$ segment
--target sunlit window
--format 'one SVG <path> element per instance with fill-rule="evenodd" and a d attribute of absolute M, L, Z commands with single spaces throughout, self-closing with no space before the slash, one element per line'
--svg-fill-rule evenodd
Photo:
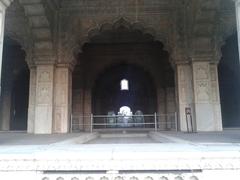
<path fill-rule="evenodd" d="M 129 90 L 129 87 L 128 80 L 125 79 L 121 80 L 120 86 L 121 84 L 121 90 Z"/>

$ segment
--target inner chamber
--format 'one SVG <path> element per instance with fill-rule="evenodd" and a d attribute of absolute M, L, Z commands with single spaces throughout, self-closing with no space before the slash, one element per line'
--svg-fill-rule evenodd
<path fill-rule="evenodd" d="M 173 113 L 176 111 L 175 102 L 175 92 L 174 73 L 169 61 L 169 57 L 168 52 L 163 49 L 163 43 L 154 40 L 151 34 L 145 33 L 120 25 L 109 30 L 105 30 L 91 37 L 89 42 L 82 47 L 82 53 L 79 54 L 78 61 L 73 73 L 73 124 L 88 124 L 90 114 L 94 114 L 93 123 L 98 124 L 105 123 L 104 118 L 100 118 L 100 116 L 118 115 L 122 113 L 121 109 L 125 108 L 129 108 L 132 115 L 141 114 L 145 115 L 149 114 L 153 115 L 155 113 L 162 114 Z M 154 118 L 146 118 L 144 122 L 154 122 Z M 116 127 L 118 126 L 102 126 L 98 125 L 93 128 Z M 74 129 L 85 127 L 80 125 L 72 128 Z M 166 117 L 162 117 L 161 121 L 167 121 Z M 123 127 L 134 127 L 129 125 Z"/>

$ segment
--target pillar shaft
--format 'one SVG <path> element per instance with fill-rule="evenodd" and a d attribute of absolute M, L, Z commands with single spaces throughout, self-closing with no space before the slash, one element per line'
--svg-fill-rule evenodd
<path fill-rule="evenodd" d="M 84 102 L 84 109 L 83 107 L 84 113 L 84 120 L 85 130 L 88 131 L 90 130 L 91 120 L 91 116 L 90 118 L 92 111 L 92 103 L 91 105 L 92 99 L 91 90 L 90 88 L 86 88 L 84 91 L 84 99 L 83 104 Z"/>
<path fill-rule="evenodd" d="M 27 125 L 28 123 L 27 129 L 28 133 L 34 133 L 35 114 L 36 97 L 36 67 L 31 67 L 30 70 L 29 92 L 29 97 L 28 114 L 28 121 Z"/>
<path fill-rule="evenodd" d="M 218 82 L 217 64 L 213 64 L 208 61 L 194 61 L 190 64 L 181 64 L 177 65 L 177 81 L 178 95 L 179 117 L 179 123 L 181 131 L 187 131 L 187 119 L 190 120 L 190 119 L 186 117 L 185 108 L 190 106 L 192 115 L 193 130 L 200 131 L 222 131 L 222 122 Z M 188 121 L 189 128 L 192 122 Z"/>
<path fill-rule="evenodd" d="M 2 76 L 2 68 L 3 52 L 3 48 L 4 34 L 5 18 L 5 14 L 7 6 L 9 6 L 12 0 L 0 0 L 0 96 L 1 98 L 2 88 L 2 80 L 1 82 Z M 11 97 L 11 93 L 9 94 L 8 92 L 7 98 L 1 103 L 4 103 L 2 107 L 2 113 L 3 111 L 2 117 L 1 129 L 4 130 L 9 130 L 10 128 L 10 115 Z M 9 117 L 5 118 L 3 118 L 5 115 L 5 113 L 7 113 Z M 9 108 L 6 111 L 5 107 Z"/>
<path fill-rule="evenodd" d="M 158 87 L 157 92 L 157 101 L 158 109 L 158 113 L 159 117 L 158 115 L 159 129 L 162 130 L 166 130 L 166 116 L 165 118 L 166 110 L 166 103 L 165 99 L 166 99 L 165 89 L 160 87 Z"/>
<path fill-rule="evenodd" d="M 220 103 L 218 83 L 217 66 L 218 65 L 211 64 L 207 61 L 203 61 L 201 62 L 194 62 L 192 63 L 193 71 L 194 92 L 196 120 L 197 131 L 221 131 L 222 129 L 222 121 L 220 107 Z"/>
<path fill-rule="evenodd" d="M 193 81 L 192 76 L 192 68 L 190 64 L 178 64 L 176 67 L 176 72 L 177 92 L 177 97 L 179 117 L 177 118 L 179 119 L 178 123 L 178 127 L 180 131 L 187 131 L 187 124 L 185 112 L 185 108 L 191 108 L 192 112 L 192 119 L 194 123 L 195 121 L 195 117 L 193 93 L 193 89 L 192 82 Z M 192 125 L 195 127 L 195 124 Z"/>
<path fill-rule="evenodd" d="M 214 118 L 215 127 L 217 131 L 221 131 L 223 129 L 222 120 L 221 108 L 220 95 L 219 87 L 218 74 L 218 64 L 214 63 L 215 64 L 210 64 L 210 69 L 211 81 L 212 99 L 213 108 Z"/>
<path fill-rule="evenodd" d="M 197 130 L 200 131 L 210 131 L 215 129 L 214 126 L 215 126 L 214 122 L 213 111 L 213 107 L 211 101 L 211 84 L 210 71 L 210 67 L 209 62 L 193 62 L 192 66 L 193 68 L 193 75 L 194 95 L 195 102 L 196 122 Z"/>
<path fill-rule="evenodd" d="M 65 133 L 69 132 L 70 124 L 71 107 L 72 103 L 71 104 L 72 90 L 72 72 L 69 67 L 68 67 L 61 66 L 56 68 L 55 73 L 54 93 L 54 125 L 53 129 L 55 133 Z"/>
<path fill-rule="evenodd" d="M 11 109 L 12 105 L 12 88 L 8 88 L 4 87 L 3 91 L 2 89 L 1 107 L 1 130 L 6 131 L 10 130 L 10 124 L 11 118 L 14 118 L 11 116 L 14 115 L 14 112 L 13 111 L 13 115 Z"/>
<path fill-rule="evenodd" d="M 235 0 L 236 15 L 237 28 L 238 42 L 238 47 L 239 51 L 240 52 L 240 0 Z M 239 55 L 240 55 L 240 53 L 239 52 Z"/>
<path fill-rule="evenodd" d="M 1 85 L 2 87 L 1 82 L 2 69 L 2 65 L 3 49 L 3 45 L 4 35 L 4 31 L 5 17 L 6 5 L 0 1 L 0 96 L 1 94 L 1 88 L 2 90 Z"/>
<path fill-rule="evenodd" d="M 166 128 L 169 129 L 170 129 L 174 128 L 175 120 L 176 105 L 175 104 L 176 101 L 175 96 L 175 88 L 168 87 L 167 89 L 166 87 Z"/>
<path fill-rule="evenodd" d="M 53 115 L 53 95 L 54 75 L 54 65 L 38 65 L 36 69 L 37 80 L 36 81 L 36 96 L 35 115 L 34 132 L 37 134 L 50 134 L 52 133 Z"/>
<path fill-rule="evenodd" d="M 84 107 L 83 100 L 84 100 L 83 97 L 84 93 L 83 95 L 83 89 L 81 88 L 82 89 L 74 90 L 73 91 L 73 100 L 72 98 L 73 104 L 72 102 L 73 108 L 73 112 L 72 123 L 76 125 L 73 126 L 73 130 L 80 130 L 80 131 L 84 130 L 84 126 L 83 125 L 84 121 L 83 116 L 83 105 Z"/>

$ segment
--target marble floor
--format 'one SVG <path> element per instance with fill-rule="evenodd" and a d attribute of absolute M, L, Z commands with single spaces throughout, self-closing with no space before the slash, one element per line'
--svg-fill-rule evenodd
<path fill-rule="evenodd" d="M 240 178 L 240 130 L 228 130 L 217 133 L 201 133 L 189 134 L 177 132 L 158 132 L 130 133 L 126 132 L 122 133 L 83 133 L 44 135 L 33 135 L 22 132 L 0 132 L 0 177 L 7 177 L 4 179 L 11 179 L 15 173 L 15 177 L 25 177 L 25 179 L 54 180 L 61 178 L 72 180 L 76 177 L 79 179 L 88 179 L 93 176 L 96 180 L 105 177 L 116 180 L 115 179 L 123 176 L 130 180 L 133 175 L 140 180 L 144 180 L 148 177 L 152 177 L 148 180 L 159 180 L 160 177 L 168 177 L 168 179 L 192 179 L 192 177 L 197 177 L 197 179 L 218 179 L 226 175 L 235 178 Z"/>

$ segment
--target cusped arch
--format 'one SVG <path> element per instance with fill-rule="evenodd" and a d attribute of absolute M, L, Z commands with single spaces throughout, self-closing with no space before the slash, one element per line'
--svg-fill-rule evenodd
<path fill-rule="evenodd" d="M 88 37 L 86 38 L 87 42 L 91 42 L 98 43 L 98 42 L 103 43 L 109 43 L 126 42 L 124 41 L 131 42 L 148 42 L 155 41 L 155 34 L 154 29 L 149 28 L 145 28 L 142 24 L 138 23 L 134 23 L 132 24 L 124 19 L 122 18 L 112 24 L 108 23 L 103 24 L 100 28 L 96 28 L 89 31 L 88 33 Z M 125 34 L 124 35 L 124 36 L 121 35 Z"/>
<path fill-rule="evenodd" d="M 26 55 L 25 61 L 30 65 L 34 64 L 32 56 L 33 46 L 33 40 L 31 32 L 31 29 L 28 20 L 25 15 L 25 12 L 23 6 L 18 2 L 20 1 L 13 1 L 9 7 L 7 8 L 5 20 L 5 25 L 4 34 L 5 38 L 8 38 L 14 41 L 21 46 L 21 48 L 25 51 Z M 11 14 L 15 13 L 15 15 L 14 16 Z"/>
<path fill-rule="evenodd" d="M 123 27 L 127 29 L 131 32 L 132 31 L 137 31 L 143 35 L 153 39 L 151 40 L 160 41 L 164 46 L 164 50 L 168 51 L 170 53 L 172 49 L 167 36 L 166 33 L 158 31 L 153 27 L 145 22 L 129 20 L 125 18 L 113 18 L 110 20 L 105 20 L 101 22 L 91 22 L 87 27 L 83 27 L 83 26 L 79 19 L 74 21 L 76 21 L 76 23 L 71 23 L 71 25 L 68 29 L 70 30 L 66 33 L 66 35 L 62 42 L 62 50 L 61 58 L 62 56 L 64 62 L 64 60 L 71 60 L 76 59 L 76 58 L 80 52 L 81 54 L 83 45 L 89 42 L 91 42 L 91 38 L 102 33 L 108 33 L 109 31 L 113 31 L 120 27 Z M 82 29 L 80 28 L 85 28 L 77 32 L 76 33 L 76 29 Z M 72 26 L 76 26 L 77 27 L 72 27 Z M 74 31 L 72 30 L 75 29 Z"/>

